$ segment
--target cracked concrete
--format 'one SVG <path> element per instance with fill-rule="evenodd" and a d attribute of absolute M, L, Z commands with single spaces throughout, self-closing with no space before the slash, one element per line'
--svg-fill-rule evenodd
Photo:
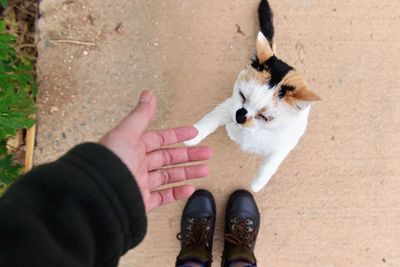
<path fill-rule="evenodd" d="M 265 190 L 256 195 L 263 217 L 256 253 L 260 266 L 308 267 L 313 266 L 400 266 L 400 181 L 400 148 L 398 144 L 400 125 L 399 83 L 397 76 L 399 72 L 400 37 L 398 33 L 400 18 L 400 3 L 395 0 L 304 1 L 290 0 L 270 0 L 275 12 L 277 54 L 301 71 L 324 100 L 313 108 L 308 133 L 288 158 Z M 146 1 L 76 0 L 64 1 L 46 0 L 41 3 L 39 66 L 40 85 L 37 146 L 35 156 L 36 164 L 55 159 L 74 145 L 84 141 L 96 141 L 131 109 L 141 89 L 153 89 L 159 100 L 158 115 L 153 127 L 170 127 L 192 123 L 229 95 L 236 75 L 252 55 L 257 28 L 255 13 L 258 0 L 235 0 L 227 1 L 195 0 Z M 233 190 L 241 187 L 248 188 L 249 181 L 257 166 L 258 159 L 241 152 L 227 137 L 222 129 L 204 142 L 215 150 L 210 177 L 196 182 L 197 187 L 206 188 L 215 193 L 219 213 L 214 252 L 215 266 L 219 265 L 223 239 L 223 210 L 226 199 Z M 179 219 L 184 201 L 161 208 L 149 215 L 149 232 L 144 242 L 121 260 L 120 266 L 173 266 L 179 247 L 175 236 L 179 229 Z M 95 44 L 54 43 L 55 40 L 73 40 Z M 237 23 L 243 33 L 237 32 Z"/>

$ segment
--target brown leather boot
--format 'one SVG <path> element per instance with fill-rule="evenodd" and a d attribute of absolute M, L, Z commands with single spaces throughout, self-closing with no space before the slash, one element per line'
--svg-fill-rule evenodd
<path fill-rule="evenodd" d="M 232 194 L 228 202 L 226 210 L 225 225 L 225 237 L 224 250 L 222 260 L 222 267 L 229 267 L 234 262 L 244 262 L 249 263 L 249 266 L 256 266 L 256 259 L 254 253 L 253 254 L 260 225 L 260 215 L 255 200 L 250 192 L 243 190 L 239 190 Z"/>
<path fill-rule="evenodd" d="M 212 258 L 212 253 L 213 235 L 215 227 L 215 220 L 216 214 L 215 201 L 211 193 L 205 190 L 198 190 L 190 197 L 182 213 L 181 226 L 181 232 L 177 237 L 181 242 L 181 250 L 177 258 L 176 266 L 184 265 L 184 263 L 191 262 L 197 262 L 206 267 L 211 266 Z"/>

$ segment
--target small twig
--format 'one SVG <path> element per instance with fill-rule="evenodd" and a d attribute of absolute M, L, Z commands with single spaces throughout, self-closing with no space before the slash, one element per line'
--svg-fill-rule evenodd
<path fill-rule="evenodd" d="M 122 33 L 122 31 L 123 23 L 122 22 L 118 23 L 118 24 L 115 28 L 114 30 L 120 34 Z"/>
<path fill-rule="evenodd" d="M 25 48 L 36 48 L 36 45 L 32 44 L 23 44 L 17 47 L 19 48 L 16 49 L 21 50 Z"/>
<path fill-rule="evenodd" d="M 35 145 L 36 127 L 36 125 L 34 125 L 34 126 L 27 130 L 26 139 L 26 149 L 25 156 L 24 173 L 26 173 L 32 169 L 33 165 L 33 157 Z M 34 114 L 33 116 L 34 120 L 36 116 Z"/>
<path fill-rule="evenodd" d="M 90 14 L 87 16 L 87 18 L 89 21 L 90 25 L 94 26 L 95 24 L 93 16 Z"/>
<path fill-rule="evenodd" d="M 24 58 L 25 58 L 31 61 L 33 65 L 34 64 L 36 63 L 37 56 L 33 55 L 24 54 Z M 22 50 L 20 50 L 18 51 L 22 53 Z"/>
<path fill-rule="evenodd" d="M 85 45 L 83 46 L 96 46 L 96 44 L 91 42 L 85 42 L 74 40 L 50 40 L 50 44 L 51 43 L 56 45 L 57 44 L 67 43 L 68 44 Z"/>
<path fill-rule="evenodd" d="M 63 4 L 65 5 L 69 5 L 74 3 L 74 0 L 70 0 L 68 1 L 64 1 Z"/>
<path fill-rule="evenodd" d="M 11 6 L 17 9 L 21 12 L 25 14 L 33 17 L 34 19 L 36 16 L 35 14 L 28 11 L 22 8 L 15 4 L 14 4 Z"/>
<path fill-rule="evenodd" d="M 244 32 L 242 31 L 240 26 L 237 24 L 234 25 L 237 27 L 237 33 L 241 34 L 241 35 L 245 36 Z"/>
<path fill-rule="evenodd" d="M 19 39 L 18 37 L 18 44 L 20 45 L 26 40 L 28 29 L 27 25 L 20 25 L 22 26 L 22 30 L 21 31 L 18 35 Z"/>
<path fill-rule="evenodd" d="M 6 7 L 1 15 L 2 15 L 3 18 L 7 16 L 10 11 L 13 10 L 13 6 L 11 5 L 10 5 Z"/>

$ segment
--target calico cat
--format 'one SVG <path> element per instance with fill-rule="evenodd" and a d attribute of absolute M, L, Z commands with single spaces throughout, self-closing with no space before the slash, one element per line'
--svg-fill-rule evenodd
<path fill-rule="evenodd" d="M 240 145 L 242 150 L 266 156 L 251 184 L 251 188 L 255 193 L 262 189 L 276 172 L 283 161 L 290 152 L 297 144 L 305 132 L 312 102 L 322 100 L 315 92 L 310 89 L 305 80 L 295 69 L 276 57 L 272 49 L 274 33 L 273 16 L 271 9 L 267 0 L 262 0 L 259 6 L 258 11 L 261 30 L 258 35 L 256 42 L 256 54 L 251 63 L 240 72 L 233 88 L 233 94 L 211 112 L 206 115 L 193 126 L 199 131 L 197 137 L 184 143 L 189 146 L 196 145 L 219 127 L 225 125 L 229 137 Z"/>

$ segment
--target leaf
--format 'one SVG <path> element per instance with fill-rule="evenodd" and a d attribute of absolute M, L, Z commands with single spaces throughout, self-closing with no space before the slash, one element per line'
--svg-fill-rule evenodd
<path fill-rule="evenodd" d="M 13 161 L 13 156 L 11 155 L 6 155 L 1 158 L 0 159 L 0 184 L 7 185 L 11 183 L 19 177 L 21 170 L 21 165 L 18 164 Z"/>
<path fill-rule="evenodd" d="M 0 36 L 0 42 L 9 44 L 15 42 L 16 38 L 12 35 L 7 33 L 1 33 Z"/>
<path fill-rule="evenodd" d="M 32 84 L 32 85 L 31 89 L 32 97 L 36 97 L 38 92 L 38 87 L 36 83 Z"/>
<path fill-rule="evenodd" d="M 33 119 L 21 117 L 18 118 L 14 117 L 15 118 L 11 118 L 8 120 L 9 124 L 8 131 L 9 129 L 9 136 L 13 136 L 15 135 L 17 130 L 22 129 L 28 129 L 32 127 L 35 123 L 35 122 Z M 5 136 L 7 136 L 6 134 Z"/>
<path fill-rule="evenodd" d="M 0 0 L 0 3 L 4 8 L 8 6 L 8 0 Z"/>
<path fill-rule="evenodd" d="M 4 155 L 7 154 L 7 141 L 5 139 L 1 139 L 0 142 L 0 155 Z"/>
<path fill-rule="evenodd" d="M 24 72 L 29 72 L 33 71 L 33 66 L 29 64 L 21 64 L 17 66 L 17 70 Z"/>
<path fill-rule="evenodd" d="M 0 182 L 0 197 L 4 195 L 7 190 L 11 185 L 12 184 L 6 185 L 2 185 Z"/>

